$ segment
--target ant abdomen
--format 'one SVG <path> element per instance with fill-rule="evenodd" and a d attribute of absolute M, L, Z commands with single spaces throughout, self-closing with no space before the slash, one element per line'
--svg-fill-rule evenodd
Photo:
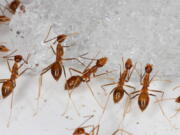
<path fill-rule="evenodd" d="M 148 105 L 149 103 L 149 97 L 148 93 L 144 93 L 144 92 L 140 94 L 138 100 L 138 104 L 142 112 L 143 111 L 144 111 Z"/>
<path fill-rule="evenodd" d="M 113 97 L 114 103 L 118 103 L 123 97 L 124 95 L 124 91 L 122 87 L 116 87 L 114 88 Z"/>
<path fill-rule="evenodd" d="M 65 86 L 65 90 L 70 90 L 75 88 L 79 86 L 81 83 L 83 81 L 81 76 L 73 76 L 69 78 L 66 82 Z"/>
<path fill-rule="evenodd" d="M 14 85 L 13 81 L 9 80 L 7 80 L 7 81 L 3 83 L 2 88 L 2 94 L 3 98 L 5 98 L 9 96 L 12 92 L 15 86 Z"/>
<path fill-rule="evenodd" d="M 77 128 L 73 133 L 73 135 L 78 135 L 86 133 L 85 132 L 84 128 Z"/>
<path fill-rule="evenodd" d="M 57 82 L 61 76 L 62 72 L 62 68 L 59 62 L 56 62 L 52 64 L 51 69 L 51 73 L 53 77 Z"/>
<path fill-rule="evenodd" d="M 0 52 L 8 52 L 9 50 L 6 46 L 2 45 L 0 45 Z"/>

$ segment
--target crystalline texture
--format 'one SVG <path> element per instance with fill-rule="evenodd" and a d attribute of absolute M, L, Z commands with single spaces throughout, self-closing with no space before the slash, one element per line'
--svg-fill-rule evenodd
<path fill-rule="evenodd" d="M 51 31 L 50 38 L 57 34 L 66 33 L 78 32 L 78 35 L 69 39 L 66 43 L 71 44 L 72 43 L 76 45 L 71 49 L 66 50 L 65 55 L 67 56 L 73 57 L 88 51 L 93 56 L 99 51 L 101 51 L 101 55 L 109 57 L 109 65 L 105 67 L 108 69 L 117 68 L 121 62 L 121 57 L 127 58 L 129 57 L 133 59 L 133 61 L 140 62 L 144 64 L 151 62 L 156 70 L 160 71 L 161 75 L 170 76 L 179 75 L 180 63 L 180 19 L 180 14 L 179 10 L 180 6 L 180 2 L 177 0 L 169 1 L 171 0 L 153 0 L 149 1 L 139 0 L 90 0 L 92 1 L 84 0 L 33 0 L 31 1 L 25 0 L 24 3 L 26 9 L 26 13 L 17 13 L 13 18 L 10 25 L 15 35 L 18 31 L 20 34 L 12 41 L 19 50 L 25 54 L 32 53 L 31 62 L 30 62 L 33 67 L 37 63 L 42 66 L 39 69 L 45 66 L 52 61 L 53 54 L 47 45 L 43 44 L 43 41 L 51 24 L 53 25 L 53 30 Z"/>

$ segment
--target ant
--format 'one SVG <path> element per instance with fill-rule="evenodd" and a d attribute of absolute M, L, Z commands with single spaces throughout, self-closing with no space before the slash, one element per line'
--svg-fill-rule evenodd
<path fill-rule="evenodd" d="M 42 78 L 44 74 L 50 70 L 51 70 L 51 73 L 54 79 L 54 80 L 58 81 L 60 78 L 62 73 L 62 69 L 63 70 L 65 78 L 66 78 L 66 75 L 65 68 L 62 61 L 69 60 L 75 60 L 82 64 L 84 67 L 84 64 L 77 58 L 63 58 L 64 52 L 64 48 L 67 47 L 71 47 L 69 46 L 62 46 L 62 42 L 69 36 L 71 36 L 77 33 L 67 34 L 62 34 L 55 37 L 51 39 L 47 40 L 48 37 L 52 27 L 51 25 L 48 33 L 44 41 L 44 43 L 50 42 L 51 41 L 55 39 L 57 40 L 53 43 L 54 45 L 57 41 L 56 52 L 54 49 L 51 44 L 51 46 L 50 46 L 53 52 L 56 57 L 55 61 L 47 67 L 43 69 L 41 73 L 40 72 L 39 86 L 38 101 L 37 106 L 39 103 L 39 99 L 41 94 Z"/>
<path fill-rule="evenodd" d="M 70 77 L 66 82 L 64 87 L 68 92 L 73 89 L 78 87 L 82 82 L 85 82 L 90 91 L 95 99 L 98 105 L 103 108 L 96 98 L 91 87 L 90 86 L 88 82 L 91 80 L 91 75 L 93 75 L 93 77 L 96 77 L 107 74 L 107 73 L 111 73 L 113 71 L 108 72 L 107 70 L 105 73 L 102 73 L 97 75 L 96 73 L 98 69 L 102 67 L 107 63 L 108 59 L 107 57 L 103 57 L 98 59 L 92 58 L 93 59 L 89 58 L 88 58 L 81 56 L 80 56 L 81 58 L 91 60 L 89 64 L 87 65 L 83 71 L 83 72 L 80 71 L 73 68 L 69 68 L 69 70 L 72 76 L 71 70 L 80 74 L 82 75 L 75 75 Z M 94 66 L 90 67 L 94 59 L 95 61 L 96 59 L 96 64 Z M 73 91 L 72 90 L 69 94 L 70 99 L 71 99 L 71 95 Z"/>
<path fill-rule="evenodd" d="M 28 60 L 30 55 L 28 55 L 27 60 L 23 60 L 25 59 L 20 55 L 19 55 L 12 56 L 12 54 L 16 52 L 17 50 L 14 51 L 8 55 L 3 57 L 3 58 L 7 60 L 7 62 L 8 68 L 11 73 L 11 75 L 9 79 L 2 79 L 1 78 L 0 83 L 3 83 L 1 91 L 2 93 L 2 97 L 3 99 L 7 98 L 12 92 L 11 105 L 11 109 L 9 118 L 8 125 L 9 126 L 10 119 L 12 114 L 12 109 L 13 99 L 14 89 L 16 86 L 16 79 L 26 72 L 26 71 L 31 68 L 27 68 L 25 69 L 20 73 L 19 74 L 19 70 L 24 64 L 28 64 Z M 13 64 L 12 68 L 10 67 L 9 60 L 13 60 L 14 62 L 14 66 Z M 21 61 L 25 61 L 23 63 L 19 65 L 19 64 Z M 14 59 L 11 58 L 14 57 Z"/>
<path fill-rule="evenodd" d="M 157 96 L 151 93 L 149 93 L 149 91 L 154 92 L 161 93 L 163 98 L 164 93 L 163 91 L 157 90 L 149 90 L 148 88 L 150 84 L 153 80 L 156 75 L 156 73 L 150 80 L 150 73 L 152 72 L 153 68 L 151 64 L 147 64 L 145 67 L 145 72 L 144 74 L 140 76 L 140 81 L 142 86 L 143 85 L 141 89 L 142 90 L 135 91 L 129 94 L 134 95 L 134 96 L 130 98 L 132 99 L 138 96 L 139 96 L 138 99 L 138 104 L 141 111 L 144 111 L 147 107 L 149 103 L 150 98 L 149 97 L 149 96 L 153 96 L 155 97 Z"/>
<path fill-rule="evenodd" d="M 131 59 L 127 59 L 126 63 L 124 65 L 124 61 L 122 57 L 123 66 L 123 70 L 125 67 L 125 71 L 124 69 L 123 73 L 121 73 L 121 66 L 120 69 L 120 74 L 119 81 L 117 82 L 115 82 L 103 85 L 101 86 L 105 91 L 104 87 L 106 86 L 113 85 L 117 84 L 118 85 L 114 88 L 113 89 L 109 94 L 108 99 L 106 103 L 108 102 L 109 98 L 109 97 L 113 92 L 113 99 L 114 103 L 118 103 L 123 97 L 125 92 L 129 97 L 129 95 L 125 89 L 123 88 L 124 86 L 135 89 L 135 88 L 129 85 L 124 85 L 126 84 L 124 83 L 129 81 L 132 74 L 136 65 L 136 63 L 134 67 L 133 66 L 132 61 Z M 133 68 L 131 71 L 132 66 Z"/>
<path fill-rule="evenodd" d="M 113 93 L 113 100 L 115 104 L 118 103 L 123 97 L 125 92 L 130 98 L 130 96 L 126 90 L 125 91 L 124 86 L 126 87 L 133 88 L 135 91 L 135 88 L 133 86 L 127 85 L 124 83 L 129 81 L 134 70 L 136 66 L 136 63 L 134 66 L 131 59 L 130 58 L 126 60 L 125 64 L 124 61 L 123 57 L 122 56 L 123 70 L 124 70 L 121 74 L 121 65 L 120 68 L 120 74 L 119 81 L 117 82 L 115 82 L 107 84 L 101 86 L 104 91 L 105 91 L 104 87 L 107 86 L 113 85 L 117 84 L 117 86 L 111 90 L 111 91 L 108 96 L 103 112 L 101 118 L 102 118 L 106 108 L 111 94 Z M 124 132 L 128 134 L 131 134 L 129 133 L 123 129 L 119 129 L 121 128 L 117 129 L 113 134 L 114 135 L 120 131 Z"/>
<path fill-rule="evenodd" d="M 0 52 L 8 52 L 9 50 L 6 46 L 2 45 L 0 45 Z"/>
<path fill-rule="evenodd" d="M 99 127 L 99 125 L 95 126 L 94 125 L 82 126 L 93 117 L 95 116 L 93 115 L 92 115 L 90 116 L 89 117 L 86 121 L 85 119 L 85 123 L 84 121 L 78 128 L 76 128 L 72 134 L 73 135 L 83 135 L 81 134 L 85 135 L 98 135 L 100 125 Z M 92 129 L 89 133 L 86 131 L 84 130 L 87 128 L 92 128 Z M 95 134 L 95 130 L 97 130 L 96 133 L 97 134 Z"/>

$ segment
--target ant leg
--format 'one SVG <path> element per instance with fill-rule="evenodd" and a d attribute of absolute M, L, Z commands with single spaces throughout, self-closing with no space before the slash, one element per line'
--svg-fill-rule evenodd
<path fill-rule="evenodd" d="M 113 89 L 112 89 L 108 96 L 104 106 L 103 108 L 104 108 L 102 112 L 102 114 L 99 120 L 99 122 L 100 122 L 104 114 L 108 104 L 110 97 L 110 95 L 114 92 L 115 88 Z"/>
<path fill-rule="evenodd" d="M 156 103 L 169 100 L 175 100 L 177 98 L 168 98 L 164 99 L 155 101 L 155 103 Z"/>
<path fill-rule="evenodd" d="M 43 69 L 41 75 L 40 73 L 39 82 L 38 94 L 37 99 L 37 109 L 35 113 L 34 112 L 34 116 L 37 115 L 39 106 L 39 102 L 41 94 L 42 78 L 43 74 L 44 74 L 51 69 L 52 63 L 51 65 Z"/>
<path fill-rule="evenodd" d="M 80 58 L 87 59 L 91 60 L 87 66 L 85 67 L 84 71 L 85 71 L 90 67 L 93 62 L 93 60 L 97 60 L 98 59 L 94 59 L 98 56 L 99 53 L 99 51 L 94 58 L 88 58 L 81 56 L 80 57 Z M 87 54 L 86 52 L 85 55 Z"/>
<path fill-rule="evenodd" d="M 20 76 L 26 72 L 26 71 L 32 69 L 30 68 L 26 68 L 26 69 L 22 71 L 19 75 Z"/>
<path fill-rule="evenodd" d="M 180 109 L 176 109 L 176 113 L 171 116 L 170 119 L 171 119 L 177 115 L 180 111 Z"/>
<path fill-rule="evenodd" d="M 169 80 L 160 80 L 156 79 L 156 80 L 155 79 L 150 82 L 152 82 L 153 81 L 158 81 L 170 83 L 173 81 Z"/>
<path fill-rule="evenodd" d="M 130 97 L 129 93 L 125 90 L 123 91 Z"/>
<path fill-rule="evenodd" d="M 13 89 L 12 93 L 11 102 L 10 108 L 10 112 L 8 121 L 7 126 L 8 128 L 10 125 L 10 123 L 12 115 L 13 103 L 14 91 Z"/>
<path fill-rule="evenodd" d="M 88 83 L 87 81 L 86 84 L 94 98 L 99 106 L 103 109 L 102 105 L 100 104 L 96 98 L 92 89 Z"/>
<path fill-rule="evenodd" d="M 140 78 L 140 80 L 139 80 L 141 85 L 143 85 L 143 82 L 142 81 L 145 75 L 145 73 L 142 74 L 142 63 L 140 63 L 140 71 L 139 71 L 135 68 L 136 73 L 137 73 Z"/>
<path fill-rule="evenodd" d="M 63 46 L 61 47 L 68 48 L 76 45 L 72 44 L 67 46 Z"/>
<path fill-rule="evenodd" d="M 124 86 L 134 89 L 135 92 L 136 88 L 130 85 L 124 85 Z"/>
<path fill-rule="evenodd" d="M 5 56 L 2 57 L 5 58 L 13 57 L 15 56 L 11 56 L 16 52 L 17 52 L 17 49 L 13 51 L 12 52 Z"/>
<path fill-rule="evenodd" d="M 163 94 L 161 95 L 161 99 L 162 99 L 164 95 L 164 91 L 156 90 L 148 90 L 150 91 L 159 93 Z"/>
<path fill-rule="evenodd" d="M 12 70 L 9 63 L 8 59 L 7 58 L 7 63 L 9 71 L 12 72 Z"/>
<path fill-rule="evenodd" d="M 51 41 L 57 38 L 57 36 L 51 39 L 47 40 L 48 37 L 52 28 L 52 25 L 50 25 L 50 27 L 46 36 L 43 42 L 46 43 Z"/>
<path fill-rule="evenodd" d="M 81 126 L 83 125 L 88 121 L 94 117 L 94 115 L 89 115 L 91 116 L 85 116 L 83 117 L 87 117 L 89 118 L 85 120 L 79 127 L 83 127 Z"/>
<path fill-rule="evenodd" d="M 136 63 L 137 64 L 136 62 L 132 70 L 128 75 L 128 77 L 126 81 L 127 83 L 129 81 L 133 72 L 136 67 Z"/>
<path fill-rule="evenodd" d="M 98 135 L 99 131 L 99 127 L 101 126 L 98 125 L 94 127 L 93 125 L 93 128 L 90 132 L 89 134 L 93 133 L 91 134 L 93 135 L 97 135 Z M 95 130 L 97 129 L 96 134 L 95 134 Z"/>
<path fill-rule="evenodd" d="M 72 77 L 72 73 L 71 70 L 80 74 L 84 74 L 82 72 L 73 68 L 69 68 L 69 71 Z"/>
<path fill-rule="evenodd" d="M 133 91 L 135 92 L 130 93 L 131 95 L 137 93 L 141 91 L 139 90 L 137 91 Z"/>
<path fill-rule="evenodd" d="M 67 106 L 64 112 L 63 114 L 62 112 L 62 116 L 63 116 L 67 113 L 69 106 L 70 102 L 69 104 L 70 100 L 75 110 L 79 117 L 80 115 L 80 114 L 75 104 L 72 99 L 71 95 L 73 91 L 74 90 L 69 91 L 68 89 L 68 94 L 69 98 Z"/>
<path fill-rule="evenodd" d="M 29 53 L 25 61 L 24 57 L 23 59 L 24 63 L 27 64 L 28 64 L 29 58 L 31 57 L 31 53 L 30 55 Z"/>
<path fill-rule="evenodd" d="M 85 67 L 85 64 L 81 62 L 78 58 L 62 58 L 62 60 L 75 60 Z"/>
<path fill-rule="evenodd" d="M 120 67 L 120 77 L 118 78 L 121 78 L 122 71 L 121 70 L 121 65 L 119 63 Z"/>
<path fill-rule="evenodd" d="M 137 94 L 132 97 L 129 99 L 132 99 L 140 95 L 141 94 Z"/>
<path fill-rule="evenodd" d="M 56 54 L 56 53 L 53 47 L 52 46 L 51 44 L 50 46 L 54 54 L 55 56 Z"/>
<path fill-rule="evenodd" d="M 149 82 L 150 84 L 153 80 L 157 75 L 159 71 L 157 71 L 153 76 Z"/>
<path fill-rule="evenodd" d="M 135 91 L 129 94 L 131 95 L 135 94 L 134 96 L 129 99 L 132 99 L 140 95 L 138 92 L 140 92 L 140 90 L 136 91 Z M 136 94 L 137 92 L 139 94 Z"/>
<path fill-rule="evenodd" d="M 3 17 L 4 16 L 4 12 L 0 6 L 0 9 L 2 13 Z M 1 3 L 0 5 L 2 6 Z"/>
<path fill-rule="evenodd" d="M 117 70 L 113 70 L 111 71 L 106 71 L 105 73 L 97 74 L 93 73 L 93 77 L 95 78 L 103 75 L 111 73 Z"/>
<path fill-rule="evenodd" d="M 116 135 L 119 131 L 123 132 L 129 135 L 133 135 L 127 131 L 123 130 L 125 129 L 120 129 L 120 128 L 116 130 L 112 135 Z"/>
<path fill-rule="evenodd" d="M 168 121 L 169 125 L 175 129 L 177 129 L 171 122 L 170 120 L 165 113 L 160 103 L 158 101 L 158 104 L 160 108 L 160 110 L 165 119 Z M 157 99 L 157 98 L 156 97 L 156 99 Z"/>
<path fill-rule="evenodd" d="M 124 108 L 123 117 L 122 121 L 124 121 L 126 114 L 130 112 L 131 106 L 131 100 L 129 96 L 126 101 L 125 107 Z"/>
<path fill-rule="evenodd" d="M 65 68 L 63 64 L 61 64 L 61 65 L 63 69 L 63 71 L 66 81 L 67 79 Z"/>
<path fill-rule="evenodd" d="M 177 85 L 174 89 L 173 87 L 173 91 L 178 88 L 180 88 L 180 84 L 178 87 Z"/>
<path fill-rule="evenodd" d="M 151 96 L 157 97 L 155 96 L 157 95 L 152 94 L 148 94 Z"/>
<path fill-rule="evenodd" d="M 123 56 L 122 58 L 123 68 L 123 72 L 125 68 L 125 64 Z"/>
<path fill-rule="evenodd" d="M 107 86 L 114 85 L 118 83 L 116 82 L 112 82 L 114 83 L 110 83 L 102 85 L 101 86 L 101 87 L 103 90 L 105 94 L 106 95 L 107 95 L 106 91 L 104 87 Z"/>

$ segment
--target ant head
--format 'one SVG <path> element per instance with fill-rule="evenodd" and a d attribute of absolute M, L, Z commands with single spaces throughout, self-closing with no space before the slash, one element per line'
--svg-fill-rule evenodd
<path fill-rule="evenodd" d="M 103 67 L 107 62 L 108 58 L 107 57 L 103 57 L 103 58 L 98 59 L 96 63 L 97 66 L 99 67 Z"/>
<path fill-rule="evenodd" d="M 130 59 L 128 59 L 125 64 L 125 68 L 127 69 L 131 69 L 133 65 L 132 62 L 132 60 Z"/>
<path fill-rule="evenodd" d="M 14 61 L 17 62 L 22 62 L 20 61 L 24 58 L 20 55 L 15 55 L 14 57 Z"/>
<path fill-rule="evenodd" d="M 151 64 L 147 64 L 145 68 L 145 72 L 147 73 L 151 73 L 152 71 L 152 65 Z"/>
<path fill-rule="evenodd" d="M 179 103 L 180 103 L 180 96 L 176 98 L 176 102 Z"/>
<path fill-rule="evenodd" d="M 84 128 L 76 128 L 73 134 L 73 135 L 76 134 L 74 135 L 79 134 L 84 134 L 85 132 Z"/>
<path fill-rule="evenodd" d="M 67 37 L 68 36 L 64 34 L 60 34 L 62 35 L 57 36 L 57 41 L 58 43 L 62 43 Z"/>

